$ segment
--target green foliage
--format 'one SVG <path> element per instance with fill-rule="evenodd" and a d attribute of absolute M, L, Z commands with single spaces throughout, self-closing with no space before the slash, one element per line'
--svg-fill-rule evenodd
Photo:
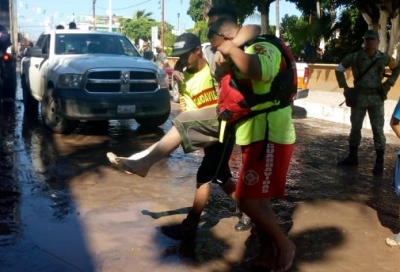
<path fill-rule="evenodd" d="M 203 20 L 203 14 L 204 4 L 204 0 L 190 0 L 190 3 L 189 8 L 187 12 L 187 16 L 188 14 L 194 22 L 204 21 Z"/>
<path fill-rule="evenodd" d="M 141 39 L 145 41 L 147 41 L 151 40 L 151 27 L 155 26 L 158 24 L 156 22 L 148 20 L 149 19 L 144 18 L 141 18 L 137 19 L 124 19 L 122 23 L 123 34 L 129 38 L 129 39 L 134 40 L 137 45 L 140 38 Z"/>
<path fill-rule="evenodd" d="M 207 22 L 203 21 L 200 21 L 196 23 L 194 28 L 191 32 L 197 35 L 200 39 L 202 43 L 207 42 L 208 42 L 207 34 L 208 32 L 208 27 Z"/>
<path fill-rule="evenodd" d="M 235 8 L 237 12 L 238 16 L 239 23 L 243 23 L 245 19 L 249 16 L 253 14 L 256 6 L 254 2 L 257 2 L 255 1 L 231 0 L 213 0 L 213 6 L 230 6 Z M 190 0 L 190 4 L 189 9 L 187 13 L 196 23 L 200 21 L 204 21 L 203 16 L 205 5 L 204 0 Z M 265 1 L 263 0 L 256 0 L 259 1 Z"/>
<path fill-rule="evenodd" d="M 293 53 L 298 56 L 306 43 L 310 38 L 311 35 L 309 29 L 308 22 L 303 18 L 299 18 L 294 15 L 290 16 L 286 14 L 282 20 L 281 26 L 282 30 L 281 31 L 281 36 L 284 41 L 288 43 Z"/>
<path fill-rule="evenodd" d="M 169 32 L 165 33 L 164 45 L 165 47 L 165 53 L 168 55 L 172 49 L 175 41 L 177 37 L 177 36 L 171 33 L 172 32 Z M 169 49 L 170 51 L 167 50 Z"/>
<path fill-rule="evenodd" d="M 339 38 L 331 40 L 328 45 L 331 51 L 333 62 L 338 63 L 347 55 L 351 53 L 355 52 L 361 49 L 363 44 L 363 35 L 368 27 L 359 11 L 355 8 L 353 8 L 343 11 L 339 19 L 337 26 L 340 32 Z"/>
<path fill-rule="evenodd" d="M 147 19 L 151 21 L 156 21 L 152 18 L 150 17 L 154 14 L 151 12 L 147 12 L 144 10 L 138 10 L 134 12 L 133 20 L 134 19 L 138 19 L 143 18 Z"/>

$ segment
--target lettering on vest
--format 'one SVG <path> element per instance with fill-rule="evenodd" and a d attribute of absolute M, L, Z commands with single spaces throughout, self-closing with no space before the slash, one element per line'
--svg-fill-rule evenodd
<path fill-rule="evenodd" d="M 217 103 L 218 99 L 217 94 L 214 89 L 215 88 L 209 88 L 193 96 L 192 98 L 194 102 L 197 106 L 199 108 L 201 108 L 212 105 Z"/>

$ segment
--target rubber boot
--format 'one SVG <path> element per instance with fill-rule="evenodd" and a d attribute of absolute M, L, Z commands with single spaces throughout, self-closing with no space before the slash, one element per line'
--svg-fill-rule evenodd
<path fill-rule="evenodd" d="M 349 149 L 349 155 L 337 163 L 338 166 L 358 166 L 358 146 L 350 146 Z"/>
<path fill-rule="evenodd" d="M 376 152 L 376 161 L 373 170 L 373 174 L 376 175 L 381 175 L 383 173 L 384 163 L 384 156 L 385 150 L 383 149 L 377 149 Z"/>
<path fill-rule="evenodd" d="M 191 211 L 190 210 L 187 216 L 182 222 L 182 223 L 176 225 L 164 226 L 161 227 L 161 232 L 172 239 L 186 241 L 194 241 L 196 238 L 197 233 L 197 229 L 200 219 L 200 215 L 195 214 Z"/>

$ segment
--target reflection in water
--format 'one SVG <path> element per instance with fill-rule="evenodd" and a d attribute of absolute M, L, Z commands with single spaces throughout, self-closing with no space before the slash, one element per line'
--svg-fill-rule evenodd
<path fill-rule="evenodd" d="M 32 167 L 31 176 L 32 187 L 31 194 L 37 196 L 45 196 L 51 200 L 49 207 L 53 212 L 53 216 L 58 220 L 62 220 L 72 211 L 70 195 L 68 187 L 68 181 L 70 177 L 69 172 L 69 167 L 65 157 L 59 154 L 52 133 L 43 127 L 37 119 L 31 118 L 24 116 L 22 127 L 22 138 L 25 148 L 25 150 L 28 155 Z"/>
<path fill-rule="evenodd" d="M 20 199 L 20 192 L 18 184 L 14 178 L 14 174 L 16 170 L 14 159 L 14 142 L 15 120 L 15 108 L 13 104 L 5 103 L 0 106 L 0 246 L 8 245 L 14 243 L 18 236 L 20 220 L 18 211 L 18 207 Z"/>

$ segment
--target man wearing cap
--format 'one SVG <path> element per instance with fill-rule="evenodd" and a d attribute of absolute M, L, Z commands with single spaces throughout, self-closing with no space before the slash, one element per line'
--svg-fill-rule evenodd
<path fill-rule="evenodd" d="M 163 52 L 163 48 L 160 44 L 155 47 L 156 49 L 157 54 L 155 58 L 155 62 L 162 70 L 168 63 L 167 55 Z"/>
<path fill-rule="evenodd" d="M 219 122 L 217 118 L 216 108 L 218 101 L 218 97 L 207 61 L 203 57 L 200 39 L 192 33 L 184 33 L 176 39 L 171 56 L 178 57 L 186 69 L 183 73 L 184 80 L 179 87 L 181 95 L 180 103 L 182 112 L 172 121 L 174 125 L 162 139 L 146 150 L 129 158 L 118 157 L 111 153 L 106 154 L 110 161 L 124 167 L 125 170 L 141 176 L 146 176 L 151 166 L 161 159 L 166 157 L 181 145 L 186 154 L 204 148 L 204 157 L 198 170 L 196 179 L 197 185 L 193 205 L 186 218 L 181 224 L 161 227 L 162 232 L 171 238 L 191 241 L 195 239 L 201 215 L 207 203 L 210 190 L 210 182 L 216 182 L 232 198 L 235 190 L 235 184 L 232 180 L 229 165 L 229 160 L 233 147 L 234 139 L 229 139 L 223 144 L 218 141 Z"/>
<path fill-rule="evenodd" d="M 364 118 L 367 112 L 369 117 L 373 133 L 374 146 L 376 153 L 376 160 L 372 171 L 374 175 L 381 175 L 384 168 L 384 156 L 386 140 L 383 129 L 384 125 L 384 103 L 388 92 L 395 83 L 399 74 L 399 66 L 395 60 L 389 55 L 378 50 L 379 40 L 379 36 L 377 30 L 367 30 L 364 35 L 364 49 L 346 56 L 337 67 L 335 72 L 339 87 L 344 89 L 344 93 L 348 98 L 348 94 L 354 94 L 355 99 L 351 105 L 351 114 L 350 118 L 351 124 L 351 129 L 349 137 L 349 155 L 337 163 L 340 166 L 358 166 L 358 149 L 361 139 L 361 131 Z M 347 83 L 344 73 L 350 66 L 352 70 L 354 80 L 353 82 L 354 88 L 350 88 Z M 390 76 L 382 83 L 386 65 L 390 68 L 392 72 Z"/>
<path fill-rule="evenodd" d="M 149 51 L 149 46 L 148 42 L 144 42 L 142 48 L 140 48 L 139 52 L 143 57 L 144 53 L 144 52 Z"/>

